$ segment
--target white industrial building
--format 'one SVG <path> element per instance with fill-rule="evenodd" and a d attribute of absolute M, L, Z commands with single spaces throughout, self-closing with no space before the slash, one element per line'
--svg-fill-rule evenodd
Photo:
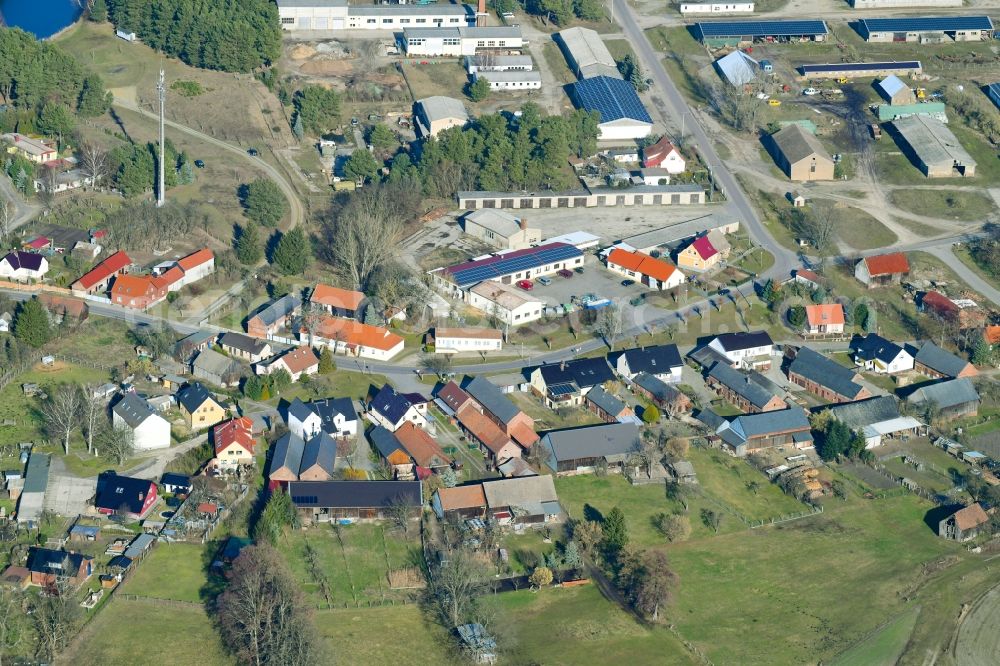
<path fill-rule="evenodd" d="M 474 80 L 486 79 L 491 90 L 533 90 L 540 89 L 542 85 L 541 72 L 533 71 L 501 71 L 499 72 L 478 72 L 473 75 Z"/>
<path fill-rule="evenodd" d="M 466 56 L 466 68 L 469 74 L 474 74 L 481 72 L 534 71 L 533 62 L 530 55 L 496 55 L 488 52 L 482 54 Z"/>
<path fill-rule="evenodd" d="M 277 0 L 281 27 L 285 30 L 353 30 L 362 29 L 396 31 L 410 27 L 455 27 L 473 24 L 475 20 L 475 11 L 468 5 L 443 3 L 427 5 L 401 4 L 369 5 L 349 5 L 348 0 Z"/>
<path fill-rule="evenodd" d="M 565 57 L 574 73 L 581 79 L 603 76 L 621 78 L 616 62 L 597 32 L 588 28 L 574 27 L 556 33 L 557 41 Z"/>
<path fill-rule="evenodd" d="M 612 140 L 617 141 L 645 138 L 651 134 L 653 125 L 652 120 L 631 83 L 604 75 L 591 78 L 586 78 L 569 86 L 570 97 L 578 108 L 598 112 L 600 116 L 598 139 L 606 141 Z"/>
<path fill-rule="evenodd" d="M 539 320 L 543 317 L 544 304 L 540 299 L 511 285 L 493 281 L 486 281 L 472 287 L 467 294 L 469 305 L 489 315 L 494 316 L 502 322 L 510 326 L 515 326 Z"/>
<path fill-rule="evenodd" d="M 414 119 L 422 137 L 432 137 L 443 131 L 452 127 L 464 127 L 470 120 L 468 113 L 460 100 L 444 96 L 433 96 L 416 101 Z"/>
<path fill-rule="evenodd" d="M 402 40 L 404 49 L 408 56 L 471 56 L 483 49 L 516 50 L 523 47 L 524 41 L 520 27 L 493 26 L 479 27 L 456 26 L 452 27 L 404 28 Z"/>
<path fill-rule="evenodd" d="M 514 250 L 525 249 L 538 244 L 541 239 L 541 229 L 529 227 L 525 217 L 516 217 L 499 209 L 484 209 L 471 212 L 463 218 L 463 231 L 467 234 L 474 237 L 495 248 L 502 250 Z"/>
<path fill-rule="evenodd" d="M 696 3 L 685 3 L 681 2 L 679 6 L 679 10 L 682 15 L 697 14 L 742 14 L 754 12 L 755 6 L 755 2 L 718 2 Z"/>

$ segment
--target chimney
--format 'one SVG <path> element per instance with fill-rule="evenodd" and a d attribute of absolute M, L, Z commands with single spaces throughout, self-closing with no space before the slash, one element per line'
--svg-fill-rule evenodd
<path fill-rule="evenodd" d="M 476 25 L 479 27 L 484 27 L 486 23 L 487 12 L 486 7 L 486 0 L 479 0 L 478 4 L 478 8 L 476 14 Z"/>
<path fill-rule="evenodd" d="M 519 221 L 519 226 L 522 231 L 527 229 L 527 222 L 526 218 L 522 217 Z"/>
<path fill-rule="evenodd" d="M 560 364 L 560 369 L 561 371 L 565 371 L 566 365 L 565 361 L 561 361 Z"/>

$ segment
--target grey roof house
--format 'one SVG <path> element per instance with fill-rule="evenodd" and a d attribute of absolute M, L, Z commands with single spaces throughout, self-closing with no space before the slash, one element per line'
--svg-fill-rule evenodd
<path fill-rule="evenodd" d="M 559 503 L 552 476 L 542 475 L 520 477 L 488 481 L 484 481 L 482 485 L 490 515 L 501 523 L 532 524 L 541 524 L 560 520 L 564 514 Z"/>
<path fill-rule="evenodd" d="M 573 428 L 548 432 L 542 437 L 540 445 L 547 454 L 547 465 L 558 474 L 569 474 L 592 471 L 595 466 L 604 464 L 622 467 L 635 451 L 640 440 L 639 428 L 633 423 L 612 423 Z"/>
<path fill-rule="evenodd" d="M 191 364 L 191 372 L 196 377 L 217 386 L 224 387 L 239 382 L 239 370 L 238 363 L 231 358 L 211 349 L 206 349 L 198 353 Z"/>
<path fill-rule="evenodd" d="M 830 402 L 850 402 L 871 397 L 871 392 L 860 383 L 860 377 L 853 369 L 845 367 L 830 358 L 807 347 L 800 347 L 787 369 L 788 378 L 791 382 L 806 389 L 821 398 Z"/>
<path fill-rule="evenodd" d="M 618 374 L 628 379 L 634 379 L 639 373 L 646 373 L 666 382 L 678 382 L 681 378 L 681 369 L 683 365 L 679 351 L 674 343 L 654 346 L 637 348 L 622 351 L 615 360 L 614 365 Z"/>
<path fill-rule="evenodd" d="M 905 399 L 908 403 L 919 406 L 932 406 L 936 412 L 936 417 L 942 419 L 952 419 L 967 416 L 976 416 L 981 403 L 981 399 L 972 381 L 966 377 L 956 379 L 946 380 L 920 386 Z"/>
<path fill-rule="evenodd" d="M 791 445 L 797 448 L 809 448 L 813 443 L 809 422 L 805 411 L 797 406 L 784 410 L 745 415 L 741 415 L 719 427 L 717 434 L 730 452 L 738 457 L 742 457 L 761 449 L 787 445 Z"/>
<path fill-rule="evenodd" d="M 972 364 L 943 349 L 932 342 L 928 341 L 922 345 L 914 357 L 914 366 L 916 370 L 933 378 L 940 378 L 949 377 L 953 378 L 977 376 L 978 372 Z"/>
<path fill-rule="evenodd" d="M 757 371 L 745 374 L 734 369 L 727 361 L 714 363 L 706 376 L 706 383 L 742 411 L 749 413 L 765 412 L 785 409 L 787 405 L 777 392 L 781 390 Z"/>

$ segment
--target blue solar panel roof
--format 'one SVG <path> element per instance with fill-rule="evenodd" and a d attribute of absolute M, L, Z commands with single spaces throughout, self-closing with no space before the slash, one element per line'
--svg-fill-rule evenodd
<path fill-rule="evenodd" d="M 918 61 L 903 61 L 899 62 L 846 63 L 802 65 L 799 68 L 803 74 L 822 72 L 867 71 L 877 71 L 893 69 L 921 69 L 921 63 Z"/>
<path fill-rule="evenodd" d="M 572 394 L 577 390 L 575 386 L 571 384 L 559 384 L 547 387 L 548 391 L 554 396 L 558 397 L 559 396 Z"/>
<path fill-rule="evenodd" d="M 581 80 L 571 86 L 572 93 L 579 106 L 589 111 L 599 111 L 602 123 L 623 119 L 630 119 L 652 124 L 652 120 L 632 85 L 626 81 L 605 76 L 600 76 Z"/>
<path fill-rule="evenodd" d="M 456 265 L 445 270 L 461 288 L 488 280 L 546 265 L 555 262 L 581 256 L 582 252 L 574 246 L 562 243 L 553 243 L 537 247 L 513 252 L 503 255 Z"/>
<path fill-rule="evenodd" d="M 828 28 L 823 20 L 790 20 L 788 21 L 728 21 L 700 22 L 696 23 L 696 31 L 700 39 L 710 38 L 737 37 L 797 36 L 810 35 L 828 35 Z"/>
<path fill-rule="evenodd" d="M 885 18 L 859 19 L 859 24 L 862 34 L 878 32 L 910 32 L 933 31 L 974 30 L 993 30 L 992 20 L 986 15 L 978 16 L 956 16 Z"/>

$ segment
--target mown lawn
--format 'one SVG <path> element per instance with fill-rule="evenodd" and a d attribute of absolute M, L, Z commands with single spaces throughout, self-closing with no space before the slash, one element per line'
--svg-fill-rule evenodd
<path fill-rule="evenodd" d="M 324 639 L 337 663 L 377 666 L 397 666 L 403 664 L 417 666 L 434 666 L 464 663 L 454 657 L 452 649 L 453 640 L 442 626 L 428 620 L 416 604 L 383 607 L 317 611 L 312 618 L 318 634 Z"/>
<path fill-rule="evenodd" d="M 701 489 L 751 520 L 760 520 L 800 512 L 807 509 L 802 503 L 782 492 L 778 486 L 770 482 L 765 475 L 753 468 L 744 461 L 733 458 L 718 450 L 692 447 L 687 458 L 694 465 Z M 756 494 L 747 486 L 754 481 L 757 485 Z"/>
<path fill-rule="evenodd" d="M 594 584 L 575 588 L 551 588 L 536 592 L 525 590 L 498 595 L 495 599 L 504 633 L 500 639 L 507 656 L 506 664 L 593 665 L 613 663 L 630 664 L 684 664 L 696 663 L 676 636 L 663 627 L 640 624 L 635 618 L 615 603 L 604 598 Z"/>
<path fill-rule="evenodd" d="M 60 663 L 75 664 L 135 664 L 139 659 L 136 655 L 141 654 L 141 660 L 161 664 L 198 664 L 202 666 L 229 666 L 237 663 L 226 651 L 205 609 L 197 604 L 165 607 L 152 600 L 130 600 L 115 597 L 99 613 L 65 654 Z"/>
<path fill-rule="evenodd" d="M 350 604 L 402 597 L 406 593 L 390 590 L 387 576 L 389 570 L 419 565 L 419 543 L 416 539 L 416 525 L 410 526 L 410 540 L 404 541 L 400 534 L 386 526 L 371 524 L 360 524 L 341 527 L 342 547 L 333 528 L 323 527 L 300 531 L 288 531 L 278 545 L 294 577 L 315 604 L 326 604 L 319 583 L 311 571 L 306 558 L 306 543 L 310 544 L 317 554 L 320 569 L 327 578 L 333 605 Z M 383 527 L 385 532 L 383 545 Z"/>
<path fill-rule="evenodd" d="M 831 663 L 834 666 L 892 666 L 896 664 L 912 633 L 919 614 L 919 609 L 915 608 L 905 612 L 874 634 L 836 657 Z"/>
<path fill-rule="evenodd" d="M 203 602 L 221 588 L 221 580 L 210 577 L 206 569 L 207 559 L 219 547 L 219 543 L 211 542 L 205 546 L 194 544 L 160 542 L 146 558 L 138 564 L 138 568 L 122 590 L 129 594 L 156 598 L 195 602 Z"/>
<path fill-rule="evenodd" d="M 772 664 L 825 662 L 901 609 L 900 597 L 923 580 L 922 565 L 949 554 L 961 556 L 962 548 L 939 539 L 923 520 L 932 505 L 909 494 L 885 500 L 869 501 L 859 499 L 828 506 L 826 513 L 786 524 L 670 546 L 668 552 L 680 580 L 672 616 L 682 636 L 704 650 L 714 663 Z"/>
<path fill-rule="evenodd" d="M 832 213 L 837 235 L 842 242 L 855 249 L 864 250 L 890 246 L 899 239 L 896 235 L 875 218 L 860 209 L 851 207 L 838 208 L 833 208 Z"/>
<path fill-rule="evenodd" d="M 631 543 L 641 547 L 655 547 L 667 542 L 655 526 L 653 520 L 659 513 L 684 513 L 681 503 L 667 499 L 663 485 L 653 484 L 642 486 L 632 486 L 621 474 L 611 474 L 604 477 L 585 475 L 558 478 L 555 482 L 558 495 L 562 505 L 574 519 L 599 520 L 617 505 L 625 514 Z M 700 513 L 703 508 L 719 512 L 723 509 L 716 503 L 692 492 L 688 497 L 688 515 L 692 528 L 692 540 L 717 536 L 714 531 L 701 522 Z M 724 513 L 720 528 L 720 533 L 746 530 L 744 524 L 731 515 Z"/>
<path fill-rule="evenodd" d="M 894 190 L 891 195 L 892 204 L 905 211 L 926 216 L 967 221 L 984 221 L 996 210 L 991 198 L 984 194 L 970 191 L 954 192 L 946 190 L 907 189 L 909 190 Z"/>

